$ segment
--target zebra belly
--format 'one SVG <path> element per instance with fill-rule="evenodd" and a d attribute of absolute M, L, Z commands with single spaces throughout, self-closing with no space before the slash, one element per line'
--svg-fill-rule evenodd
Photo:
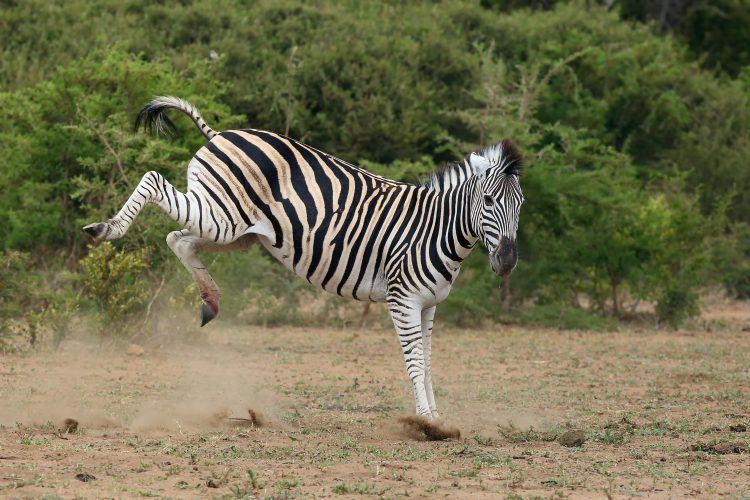
<path fill-rule="evenodd" d="M 316 287 L 327 292 L 364 301 L 385 302 L 387 290 L 387 283 L 382 273 L 368 266 L 369 262 L 359 262 L 359 266 L 366 266 L 363 272 L 360 267 L 347 271 L 347 266 L 341 263 L 347 259 L 333 259 L 330 253 L 323 257 L 316 271 L 308 277 L 309 267 L 300 262 L 295 266 L 294 259 L 294 250 L 292 242 L 284 242 L 279 249 L 274 246 L 275 237 L 259 235 L 259 240 L 262 246 L 277 260 L 299 277 L 308 281 Z M 312 247 L 303 248 L 303 253 L 312 253 Z M 340 252 L 346 256 L 346 251 Z M 309 240 L 306 236 L 303 240 Z"/>

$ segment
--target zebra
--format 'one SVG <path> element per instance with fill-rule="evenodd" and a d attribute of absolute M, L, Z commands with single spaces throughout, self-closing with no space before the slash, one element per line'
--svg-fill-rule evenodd
<path fill-rule="evenodd" d="M 157 205 L 183 228 L 167 234 L 167 244 L 192 276 L 201 294 L 201 327 L 218 315 L 219 289 L 197 253 L 239 251 L 257 243 L 298 276 L 322 290 L 364 301 L 385 302 L 392 318 L 414 394 L 417 415 L 435 421 L 439 416 L 433 389 L 431 363 L 431 339 L 436 305 L 446 299 L 464 261 L 479 240 L 488 249 L 491 271 L 507 278 L 517 265 L 516 235 L 523 196 L 519 182 L 523 160 L 519 151 L 508 139 L 489 146 L 432 174 L 425 183 L 413 184 L 387 179 L 282 134 L 253 129 L 218 132 L 209 127 L 196 108 L 180 98 L 165 96 L 150 101 L 137 115 L 136 126 L 156 133 L 175 130 L 165 111 L 171 108 L 187 113 L 208 142 L 197 151 L 187 166 L 187 193 L 180 192 L 155 170 L 145 174 L 120 211 L 111 219 L 82 228 L 97 241 L 121 238 L 147 203 Z"/>

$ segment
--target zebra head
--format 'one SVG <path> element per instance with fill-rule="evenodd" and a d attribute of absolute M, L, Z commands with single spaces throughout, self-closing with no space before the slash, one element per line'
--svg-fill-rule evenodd
<path fill-rule="evenodd" d="M 477 178 L 473 201 L 475 222 L 478 234 L 489 253 L 490 264 L 494 273 L 503 276 L 509 276 L 517 264 L 517 255 L 516 236 L 521 206 L 524 200 L 519 180 L 522 163 L 522 156 L 516 147 L 508 140 L 503 141 L 471 155 L 468 160 Z"/>

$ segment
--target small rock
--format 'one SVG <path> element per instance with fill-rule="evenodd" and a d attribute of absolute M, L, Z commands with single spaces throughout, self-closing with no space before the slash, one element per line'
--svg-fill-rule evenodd
<path fill-rule="evenodd" d="M 219 486 L 218 482 L 213 479 L 209 479 L 206 484 L 208 488 L 219 488 Z"/>
<path fill-rule="evenodd" d="M 713 444 L 698 443 L 690 447 L 690 451 L 699 451 L 721 455 L 747 453 L 749 450 L 747 445 L 741 442 L 729 442 L 723 441 Z"/>
<path fill-rule="evenodd" d="M 715 444 L 714 449 L 715 453 L 724 455 L 725 454 L 742 453 L 748 451 L 746 446 L 742 443 L 734 443 L 723 442 Z"/>
<path fill-rule="evenodd" d="M 95 480 L 96 478 L 94 475 L 86 473 L 79 473 L 74 477 L 78 480 L 84 482 L 89 482 Z"/>
<path fill-rule="evenodd" d="M 584 432 L 580 430 L 571 430 L 564 433 L 559 439 L 560 444 L 566 447 L 579 447 L 583 445 L 586 440 Z"/>
<path fill-rule="evenodd" d="M 140 356 L 144 354 L 144 350 L 143 347 L 137 344 L 133 343 L 129 347 L 126 354 L 131 355 Z"/>
<path fill-rule="evenodd" d="M 66 418 L 63 422 L 63 426 L 62 431 L 65 433 L 75 433 L 78 429 L 79 424 L 77 420 L 70 418 Z"/>
<path fill-rule="evenodd" d="M 729 430 L 732 432 L 742 433 L 747 431 L 747 427 L 743 424 L 730 425 Z"/>

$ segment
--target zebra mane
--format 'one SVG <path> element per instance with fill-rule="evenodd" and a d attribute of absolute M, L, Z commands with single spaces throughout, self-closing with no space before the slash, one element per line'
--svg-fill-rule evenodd
<path fill-rule="evenodd" d="M 495 168 L 500 174 L 520 176 L 522 171 L 523 159 L 521 154 L 517 147 L 507 139 L 503 139 L 501 142 L 470 154 L 467 158 L 459 162 L 448 163 L 433 173 L 424 185 L 439 191 L 460 185 L 473 176 L 486 172 L 489 168 Z"/>

